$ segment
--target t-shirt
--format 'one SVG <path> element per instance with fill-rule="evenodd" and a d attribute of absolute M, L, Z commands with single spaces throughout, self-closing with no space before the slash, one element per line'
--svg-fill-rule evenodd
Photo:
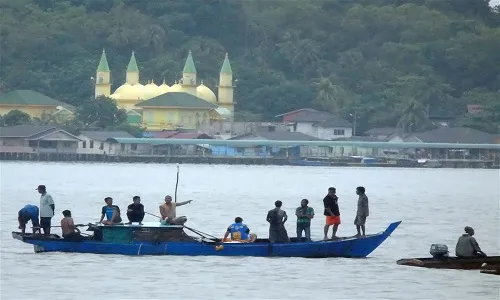
<path fill-rule="evenodd" d="M 364 194 L 360 195 L 359 195 L 357 207 L 357 216 L 369 216 L 369 212 L 368 197 Z"/>
<path fill-rule="evenodd" d="M 50 194 L 46 193 L 40 196 L 40 217 L 52 217 L 54 216 L 54 212 L 51 206 L 52 205 L 54 205 L 54 202 Z"/>
<path fill-rule="evenodd" d="M 311 207 L 303 207 L 301 206 L 296 209 L 296 215 L 299 215 L 304 214 L 312 217 L 313 215 L 314 217 L 314 209 Z M 311 223 L 311 219 L 306 217 L 298 217 L 297 219 L 297 223 Z"/>
<path fill-rule="evenodd" d="M 39 212 L 39 208 L 35 205 L 31 205 L 29 204 L 19 211 L 19 217 L 23 217 L 23 215 L 29 215 L 31 219 L 38 219 Z"/>
<path fill-rule="evenodd" d="M 324 214 L 325 216 L 329 216 L 331 215 L 327 212 L 327 208 L 330 208 L 334 216 L 340 216 L 339 208 L 338 203 L 338 197 L 335 195 L 332 196 L 328 195 L 323 199 L 324 207 L 325 207 Z"/>
<path fill-rule="evenodd" d="M 231 225 L 230 225 L 227 230 L 231 233 L 231 239 L 234 240 L 244 240 L 248 239 L 248 235 L 250 231 L 246 224 L 239 223 L 235 223 Z"/>
<path fill-rule="evenodd" d="M 114 205 L 113 205 L 110 207 L 106 205 L 102 207 L 102 214 L 106 215 L 107 220 L 110 221 L 112 218 L 114 209 L 116 209 L 120 214 L 120 210 L 118 206 Z"/>
<path fill-rule="evenodd" d="M 139 204 L 141 203 L 137 204 L 130 204 L 127 209 L 130 210 L 132 210 L 131 214 L 144 214 L 144 208 L 143 204 Z"/>

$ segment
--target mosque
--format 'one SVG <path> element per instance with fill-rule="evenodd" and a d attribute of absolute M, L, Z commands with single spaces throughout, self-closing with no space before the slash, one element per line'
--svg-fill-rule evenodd
<path fill-rule="evenodd" d="M 105 51 L 103 50 L 99 64 L 97 68 L 95 80 L 95 97 L 104 96 L 114 99 L 118 107 L 126 110 L 129 124 L 145 126 L 147 130 L 169 130 L 182 129 L 193 130 L 204 128 L 215 121 L 232 120 L 234 115 L 234 90 L 231 65 L 227 53 L 222 64 L 219 77 L 218 96 L 202 82 L 198 85 L 197 74 L 191 51 L 189 53 L 184 66 L 181 79 L 170 86 L 165 81 L 160 85 L 156 85 L 152 80 L 144 84 L 140 84 L 140 74 L 134 52 L 133 51 L 126 72 L 126 81 L 111 94 L 111 73 L 107 60 Z"/>

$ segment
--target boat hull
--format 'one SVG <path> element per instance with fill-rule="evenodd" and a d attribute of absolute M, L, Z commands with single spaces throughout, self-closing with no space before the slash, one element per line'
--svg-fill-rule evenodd
<path fill-rule="evenodd" d="M 486 263 L 481 266 L 480 273 L 495 275 L 500 275 L 500 264 L 493 265 L 491 264 Z"/>
<path fill-rule="evenodd" d="M 452 257 L 440 259 L 430 258 L 415 258 L 401 259 L 397 261 L 398 266 L 399 265 L 439 269 L 451 269 L 472 270 L 476 270 L 481 269 L 481 267 L 485 262 L 489 265 L 495 265 L 500 266 L 500 256 L 490 256 L 492 257 L 476 258 L 462 258 Z"/>
<path fill-rule="evenodd" d="M 391 223 L 384 232 L 361 238 L 349 238 L 340 240 L 307 242 L 273 243 L 265 242 L 243 243 L 227 243 L 200 241 L 178 242 L 161 242 L 157 243 L 151 242 L 111 243 L 90 240 L 79 242 L 72 242 L 59 239 L 46 239 L 32 235 L 22 235 L 16 232 L 12 233 L 13 237 L 26 243 L 34 245 L 35 252 L 61 252 L 107 254 L 138 255 L 176 255 L 199 256 L 246 256 L 269 257 L 301 257 L 310 258 L 343 257 L 361 258 L 366 257 L 385 241 L 401 222 Z"/>

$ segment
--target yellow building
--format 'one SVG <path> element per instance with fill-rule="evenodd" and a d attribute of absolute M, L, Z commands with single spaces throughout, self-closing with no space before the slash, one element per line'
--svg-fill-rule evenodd
<path fill-rule="evenodd" d="M 32 118 L 38 118 L 42 119 L 51 116 L 57 120 L 63 120 L 72 118 L 75 107 L 42 94 L 31 90 L 14 90 L 0 95 L 0 115 L 5 115 L 14 110 L 18 110 L 28 114 Z"/>
<path fill-rule="evenodd" d="M 234 90 L 231 66 L 227 53 L 220 71 L 218 90 L 218 97 L 202 81 L 198 85 L 197 74 L 191 51 L 188 55 L 182 74 L 182 78 L 171 86 L 164 82 L 160 85 L 156 85 L 152 80 L 144 84 L 140 84 L 140 74 L 135 55 L 133 51 L 126 72 L 126 81 L 111 94 L 111 74 L 104 50 L 96 72 L 95 93 L 96 98 L 101 95 L 114 99 L 118 107 L 127 110 L 129 123 L 145 126 L 148 130 L 179 129 L 196 129 L 209 124 L 211 120 L 232 119 L 234 114 Z"/>

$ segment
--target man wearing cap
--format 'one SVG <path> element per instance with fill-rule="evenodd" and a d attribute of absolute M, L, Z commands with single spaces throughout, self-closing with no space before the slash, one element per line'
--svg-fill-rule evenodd
<path fill-rule="evenodd" d="M 476 240 L 473 236 L 475 232 L 472 227 L 466 226 L 464 229 L 466 233 L 459 237 L 456 247 L 455 251 L 457 257 L 467 258 L 476 257 L 486 257 L 487 255 L 483 252 L 481 250 Z"/>
<path fill-rule="evenodd" d="M 51 195 L 47 193 L 45 185 L 38 185 L 37 191 L 41 194 L 40 199 L 40 226 L 43 230 L 45 235 L 50 235 L 51 224 L 51 220 L 54 215 L 55 209 L 55 205 Z"/>

